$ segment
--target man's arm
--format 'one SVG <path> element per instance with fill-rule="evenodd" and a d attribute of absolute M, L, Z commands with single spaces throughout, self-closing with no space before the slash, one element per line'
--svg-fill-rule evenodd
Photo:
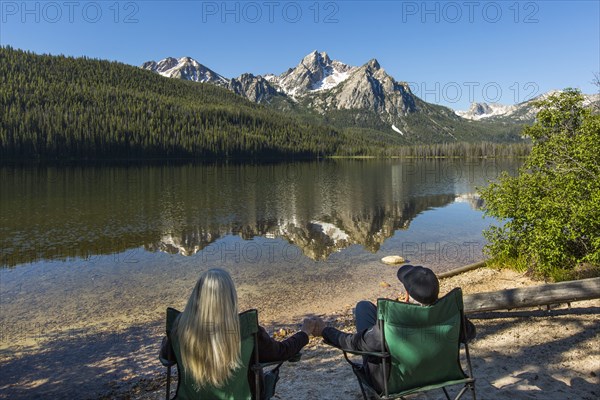
<path fill-rule="evenodd" d="M 382 350 L 381 341 L 381 334 L 377 325 L 373 326 L 373 327 L 354 334 L 345 333 L 331 327 L 323 328 L 322 335 L 326 343 L 344 349 L 348 349 L 360 351 L 376 351 L 378 352 Z"/>

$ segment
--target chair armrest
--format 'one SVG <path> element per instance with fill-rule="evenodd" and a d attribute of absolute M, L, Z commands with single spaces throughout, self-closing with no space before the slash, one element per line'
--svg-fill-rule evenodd
<path fill-rule="evenodd" d="M 389 358 L 390 354 L 387 352 L 378 352 L 366 351 L 362 351 L 351 349 L 343 348 L 335 345 L 330 342 L 326 341 L 325 342 L 325 343 L 333 347 L 346 353 L 365 356 L 372 356 L 380 358 Z"/>
<path fill-rule="evenodd" d="M 285 361 L 277 361 L 273 362 L 268 362 L 256 364 L 253 364 L 251 367 L 252 370 L 261 370 L 268 367 L 274 366 L 278 366 L 282 365 Z"/>
<path fill-rule="evenodd" d="M 283 364 L 285 362 L 299 362 L 301 358 L 302 354 L 300 352 L 286 360 L 269 362 L 259 363 L 257 366 L 256 364 L 251 367 L 254 370 L 259 370 L 268 367 L 275 366 L 279 366 Z"/>
<path fill-rule="evenodd" d="M 348 356 L 348 354 L 351 354 L 363 356 L 370 356 L 385 359 L 390 357 L 390 353 L 381 352 L 361 351 L 350 349 L 341 348 L 336 346 L 332 346 L 342 351 L 345 359 L 352 367 L 355 373 L 363 368 L 363 363 L 357 363 L 351 360 Z"/>
<path fill-rule="evenodd" d="M 371 356 L 381 358 L 389 358 L 390 354 L 387 352 L 380 352 L 364 351 L 360 351 L 351 349 L 337 348 L 339 349 L 346 353 L 355 354 L 353 355 Z"/>
<path fill-rule="evenodd" d="M 162 365 L 166 367 L 170 367 L 177 364 L 177 362 L 172 360 L 167 359 L 160 356 L 159 355 L 159 359 Z"/>
<path fill-rule="evenodd" d="M 163 366 L 168 367 L 175 365 L 177 362 L 173 349 L 169 340 L 166 335 L 162 340 L 160 349 L 159 354 L 159 360 Z"/>

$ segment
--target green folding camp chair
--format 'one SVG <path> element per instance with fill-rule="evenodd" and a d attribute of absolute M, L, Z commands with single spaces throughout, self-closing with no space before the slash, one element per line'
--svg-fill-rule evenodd
<path fill-rule="evenodd" d="M 241 350 L 242 366 L 236 369 L 226 384 L 221 388 L 207 386 L 198 389 L 191 379 L 182 369 L 176 360 L 181 360 L 178 343 L 171 339 L 174 354 L 171 360 L 159 357 L 162 364 L 167 367 L 167 378 L 166 399 L 169 400 L 170 394 L 171 366 L 177 365 L 178 375 L 178 384 L 175 397 L 171 400 L 252 400 L 256 399 L 267 400 L 274 396 L 276 383 L 279 379 L 279 369 L 285 361 L 259 364 L 259 356 L 257 347 L 258 319 L 257 310 L 251 309 L 240 314 Z M 172 308 L 167 308 L 166 325 L 166 335 L 170 338 L 172 328 L 175 321 L 180 312 Z M 253 371 L 255 380 L 255 393 L 251 393 L 251 389 L 247 379 L 249 370 Z M 300 360 L 300 353 L 291 359 L 286 361 L 296 361 Z M 266 367 L 273 367 L 273 368 L 265 372 Z M 250 359 L 254 350 L 254 360 Z"/>
<path fill-rule="evenodd" d="M 377 299 L 378 323 L 381 330 L 383 347 L 380 352 L 366 352 L 343 349 L 344 356 L 349 363 L 358 379 L 363 396 L 367 400 L 367 392 L 376 399 L 402 399 L 407 395 L 441 388 L 448 400 L 451 396 L 445 387 L 453 385 L 463 385 L 454 399 L 460 399 L 468 390 L 476 400 L 475 381 L 473 377 L 468 345 L 464 342 L 468 375 L 463 371 L 459 357 L 460 349 L 460 331 L 463 330 L 463 337 L 467 337 L 461 288 L 456 288 L 430 306 L 423 306 L 386 299 Z M 361 364 L 354 363 L 348 357 L 348 353 L 381 358 L 383 366 L 382 371 L 384 387 L 382 392 L 375 390 L 369 383 Z"/>

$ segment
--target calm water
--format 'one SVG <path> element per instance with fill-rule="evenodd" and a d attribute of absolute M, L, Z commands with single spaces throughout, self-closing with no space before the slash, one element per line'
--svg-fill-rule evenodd
<path fill-rule="evenodd" d="M 297 284 L 326 285 L 333 275 L 336 284 L 350 287 L 361 277 L 379 273 L 380 257 L 398 253 L 413 262 L 424 263 L 438 271 L 478 261 L 484 244 L 481 233 L 491 222 L 483 218 L 475 188 L 498 176 L 501 170 L 516 171 L 518 161 L 415 160 L 411 161 L 350 161 L 346 160 L 268 165 L 200 165 L 105 167 L 0 167 L 0 300 L 2 308 L 0 346 L 5 345 L 19 332 L 31 330 L 31 321 L 45 325 L 44 332 L 59 330 L 62 323 L 78 324 L 84 314 L 94 326 L 121 316 L 125 319 L 146 314 L 149 319 L 160 314 L 166 305 L 181 301 L 202 270 L 219 265 L 230 270 L 239 288 L 242 304 L 266 303 L 265 292 L 293 291 Z"/>

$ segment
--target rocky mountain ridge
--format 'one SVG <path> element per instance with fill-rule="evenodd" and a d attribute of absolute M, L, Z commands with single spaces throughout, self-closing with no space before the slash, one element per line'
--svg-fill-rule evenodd
<path fill-rule="evenodd" d="M 360 67 L 352 66 L 330 58 L 325 52 L 319 52 L 315 50 L 303 58 L 298 65 L 279 75 L 270 74 L 263 76 L 246 73 L 236 78 L 228 79 L 189 57 L 177 59 L 170 57 L 157 62 L 151 61 L 144 63 L 141 67 L 168 77 L 215 84 L 226 87 L 256 103 L 266 103 L 276 96 L 285 96 L 296 102 L 306 99 L 308 107 L 322 113 L 332 109 L 345 110 L 367 110 L 382 114 L 402 116 L 418 110 L 419 99 L 412 93 L 407 83 L 394 80 L 380 65 L 375 58 Z"/>
<path fill-rule="evenodd" d="M 397 81 L 384 70 L 375 58 L 360 66 L 351 66 L 340 61 L 332 60 L 327 53 L 315 50 L 303 58 L 298 64 L 279 75 L 269 74 L 264 76 L 245 73 L 236 78 L 228 79 L 187 56 L 179 59 L 167 58 L 158 62 L 152 61 L 144 63 L 141 67 L 168 77 L 190 80 L 223 86 L 253 102 L 265 104 L 278 104 L 287 111 L 292 108 L 305 110 L 322 116 L 333 112 L 338 126 L 355 126 L 366 129 L 384 130 L 394 135 L 409 136 L 412 131 L 411 123 L 403 118 L 411 114 L 425 116 L 426 124 L 439 131 L 442 138 L 453 140 L 452 129 L 452 120 L 460 119 L 449 108 L 428 104 L 414 95 L 406 82 Z"/>
<path fill-rule="evenodd" d="M 539 109 L 534 106 L 533 102 L 546 99 L 551 95 L 561 92 L 558 90 L 552 90 L 523 102 L 513 105 L 504 105 L 496 103 L 472 103 L 469 109 L 464 111 L 455 111 L 457 115 L 463 118 L 477 121 L 485 119 L 490 120 L 509 120 L 527 122 L 533 121 Z M 600 105 L 600 94 L 584 94 L 584 106 L 595 104 L 596 106 Z"/>

